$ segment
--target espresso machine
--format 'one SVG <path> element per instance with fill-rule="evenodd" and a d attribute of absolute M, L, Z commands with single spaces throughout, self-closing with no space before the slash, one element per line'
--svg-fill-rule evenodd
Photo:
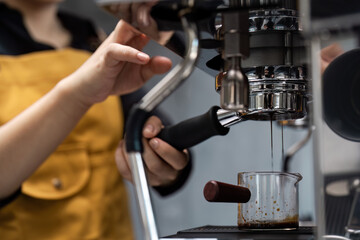
<path fill-rule="evenodd" d="M 181 55 L 184 60 L 175 67 L 133 107 L 127 126 L 127 149 L 129 156 L 146 239 L 159 239 L 158 233 L 142 159 L 141 130 L 150 113 L 182 83 L 187 79 L 196 66 L 207 72 L 210 68 L 218 72 L 214 78 L 215 91 L 219 92 L 219 106 L 211 107 L 207 113 L 172 126 L 164 128 L 159 137 L 164 139 L 179 150 L 193 146 L 213 136 L 227 134 L 232 126 L 245 121 L 276 121 L 282 124 L 303 125 L 309 127 L 309 133 L 288 156 L 287 163 L 291 157 L 313 133 L 314 137 L 314 157 L 316 200 L 316 227 L 289 229 L 266 229 L 262 231 L 250 231 L 253 229 L 223 228 L 200 228 L 182 231 L 168 238 L 255 239 L 311 239 L 332 238 L 327 235 L 324 204 L 325 198 L 322 192 L 324 181 L 320 165 L 322 157 L 321 142 L 322 134 L 319 126 L 323 124 L 323 100 L 321 75 L 319 71 L 318 54 L 321 49 L 320 40 L 325 33 L 329 35 L 339 31 L 340 27 L 332 30 L 331 25 L 323 28 L 324 21 L 317 23 L 316 10 L 318 6 L 311 6 L 310 1 L 282 0 L 189 0 L 131 1 L 97 0 L 98 4 L 114 15 L 130 23 L 144 33 Z M 208 61 L 204 65 L 199 59 L 200 52 L 209 49 L 218 53 Z M 149 18 L 157 24 L 157 29 L 147 29 L 142 21 Z M 185 43 L 179 50 L 179 41 Z M 203 38 L 202 32 L 206 32 L 207 38 Z"/>

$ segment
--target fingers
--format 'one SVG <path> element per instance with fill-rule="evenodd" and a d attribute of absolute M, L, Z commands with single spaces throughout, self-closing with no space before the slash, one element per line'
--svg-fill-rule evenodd
<path fill-rule="evenodd" d="M 149 147 L 152 149 L 148 153 L 149 160 L 156 155 L 159 159 L 167 164 L 172 168 L 178 171 L 182 170 L 186 166 L 188 162 L 188 157 L 187 153 L 179 151 L 164 141 L 156 137 L 160 132 L 163 127 L 161 120 L 155 116 L 151 116 L 146 122 L 143 129 L 143 136 L 151 140 L 148 141 Z M 154 163 L 157 164 L 159 163 Z"/>
<path fill-rule="evenodd" d="M 119 171 L 123 178 L 129 181 L 132 181 L 131 169 L 130 166 L 129 161 L 127 156 L 125 147 L 124 140 L 122 140 L 119 144 L 116 150 L 115 155 L 115 160 Z"/>
<path fill-rule="evenodd" d="M 178 171 L 182 170 L 187 164 L 189 160 L 187 152 L 179 151 L 164 141 L 158 138 L 154 138 L 149 141 L 149 144 L 151 148 L 160 158 L 174 169 Z"/>
<path fill-rule="evenodd" d="M 154 116 L 151 116 L 146 122 L 143 129 L 143 136 L 148 139 L 153 138 L 157 135 L 158 135 L 161 130 L 163 127 L 163 125 L 161 121 L 158 117 Z"/>
<path fill-rule="evenodd" d="M 141 51 L 148 42 L 149 42 L 150 38 L 144 34 L 142 34 L 135 37 L 133 38 L 126 43 L 124 44 L 127 45 Z"/>
<path fill-rule="evenodd" d="M 321 58 L 325 61 L 330 62 L 337 57 L 343 53 L 344 51 L 341 46 L 337 43 L 335 43 L 326 47 L 321 50 Z"/>
<path fill-rule="evenodd" d="M 113 88 L 112 94 L 126 94 L 134 91 L 140 88 L 145 83 L 153 76 L 157 74 L 163 74 L 171 68 L 171 60 L 165 57 L 155 57 L 150 59 L 148 63 L 144 65 L 140 65 L 129 63 L 125 63 L 122 68 L 120 65 L 114 65 L 113 70 L 116 72 L 111 71 L 107 71 L 106 75 L 107 74 L 112 76 L 116 75 L 118 80 L 115 84 Z M 116 62 L 112 62 L 108 64 L 116 64 Z M 121 67 L 121 72 L 118 71 Z"/>
<path fill-rule="evenodd" d="M 325 73 L 324 72 L 327 67 L 333 60 L 344 52 L 344 51 L 341 46 L 337 43 L 334 43 L 326 47 L 321 50 L 321 73 Z"/>
<path fill-rule="evenodd" d="M 139 66 L 133 64 L 129 64 L 125 65 L 123 70 L 121 71 L 124 73 L 124 77 L 126 73 L 127 74 L 126 79 L 130 79 L 141 78 L 141 82 L 144 83 L 155 75 L 158 74 L 162 74 L 167 72 L 171 68 L 172 64 L 171 60 L 169 58 L 160 56 L 155 56 L 150 59 L 145 65 L 143 65 L 139 68 L 138 69 Z M 140 87 L 142 86 L 137 86 Z"/>
<path fill-rule="evenodd" d="M 155 75 L 157 74 L 161 74 L 165 73 L 171 69 L 172 64 L 171 60 L 165 57 L 160 56 L 156 56 L 151 59 L 148 64 L 144 65 L 141 70 L 141 74 L 144 80 L 149 79 Z"/>
<path fill-rule="evenodd" d="M 149 183 L 152 186 L 161 186 L 167 185 L 171 183 L 177 178 L 179 173 L 188 163 L 188 156 L 187 152 L 181 152 L 177 150 L 162 140 L 157 138 L 154 138 L 149 141 L 144 139 L 143 143 L 144 147 L 143 157 Z M 121 141 L 117 149 L 115 156 L 116 161 L 119 171 L 124 178 L 132 182 L 131 167 L 124 145 L 124 141 Z"/>
<path fill-rule="evenodd" d="M 148 181 L 151 186 L 155 186 L 166 185 L 172 182 L 177 178 L 179 171 L 171 166 L 158 155 L 153 151 L 148 142 L 149 141 L 144 140 L 144 150 L 143 157 L 147 174 Z M 115 156 L 116 163 L 119 171 L 123 178 L 129 181 L 132 181 L 131 169 L 131 165 L 127 156 L 124 141 L 121 141 L 116 151 Z M 185 155 L 183 160 L 187 158 Z M 178 150 L 172 149 L 174 151 Z M 183 169 L 184 165 L 181 169 Z"/>
<path fill-rule="evenodd" d="M 139 64 L 147 64 L 150 60 L 150 56 L 132 47 L 114 43 L 111 44 L 109 44 L 106 50 L 104 57 L 105 66 L 109 67 L 113 67 L 116 65 L 120 62 L 129 62 Z"/>
<path fill-rule="evenodd" d="M 144 35 L 139 31 L 137 30 L 129 24 L 122 20 L 120 20 L 114 30 L 113 41 L 117 43 L 123 44 L 127 44 L 130 40 L 137 36 Z"/>
<path fill-rule="evenodd" d="M 172 182 L 176 179 L 178 175 L 178 171 L 171 166 L 163 159 L 158 155 L 156 153 L 150 145 L 150 142 L 146 141 L 144 141 L 144 148 L 143 157 L 145 165 L 146 165 L 149 181 L 152 186 L 155 186 L 166 185 Z"/>

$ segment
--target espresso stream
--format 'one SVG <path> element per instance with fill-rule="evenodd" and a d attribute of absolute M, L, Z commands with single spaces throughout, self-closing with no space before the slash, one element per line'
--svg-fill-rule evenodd
<path fill-rule="evenodd" d="M 273 124 L 272 115 L 270 118 L 270 132 L 271 136 L 269 137 L 271 137 L 270 141 L 271 153 L 271 168 L 273 172 L 274 170 L 274 165 L 273 150 Z"/>
<path fill-rule="evenodd" d="M 271 170 L 274 171 L 274 149 L 273 132 L 273 120 L 271 115 L 270 120 L 270 140 L 271 158 Z M 281 158 L 282 162 L 284 159 L 284 126 L 285 125 L 281 124 Z"/>

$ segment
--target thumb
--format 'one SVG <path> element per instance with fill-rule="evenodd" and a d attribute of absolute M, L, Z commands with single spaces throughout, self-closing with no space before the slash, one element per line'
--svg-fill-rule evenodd
<path fill-rule="evenodd" d="M 143 130 L 143 135 L 144 137 L 150 139 L 148 138 L 153 138 L 157 136 L 160 132 L 163 127 L 161 120 L 157 117 L 155 116 L 153 116 L 149 118 L 145 124 Z"/>

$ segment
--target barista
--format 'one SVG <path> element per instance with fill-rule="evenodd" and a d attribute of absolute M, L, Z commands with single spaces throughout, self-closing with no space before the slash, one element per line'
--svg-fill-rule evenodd
<path fill-rule="evenodd" d="M 74 16 L 58 12 L 57 4 L 60 0 L 5 0 L 0 6 L 0 149 L 0 234 L 2 239 L 133 239 L 125 186 L 114 161 L 114 152 L 122 138 L 124 120 L 118 96 L 134 91 L 155 74 L 165 73 L 171 66 L 170 60 L 163 57 L 150 57 L 140 51 L 149 39 L 125 23 L 120 21 L 115 30 L 91 56 L 93 46 L 98 40 L 95 30 L 89 22 Z M 154 138 L 161 129 L 162 123 L 159 118 L 151 117 L 145 125 L 144 132 L 145 162 L 152 183 L 163 195 L 175 190 L 184 180 L 184 170 L 189 166 L 187 153 L 178 151 L 159 139 Z M 118 154 L 117 160 L 121 173 L 130 174 L 124 154 Z"/>

